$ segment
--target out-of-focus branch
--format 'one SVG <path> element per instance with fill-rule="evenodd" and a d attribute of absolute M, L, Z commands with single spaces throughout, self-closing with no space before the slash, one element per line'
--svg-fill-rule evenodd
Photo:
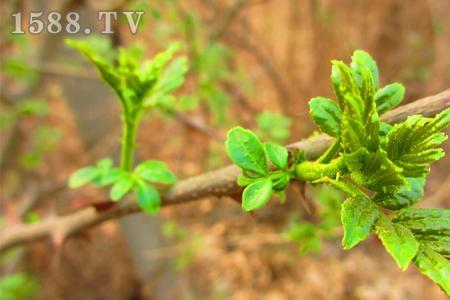
<path fill-rule="evenodd" d="M 243 35 L 235 31 L 229 30 L 223 34 L 223 35 L 229 38 L 233 42 L 237 43 L 238 46 L 241 47 L 250 53 L 264 70 L 267 75 L 271 81 L 274 87 L 278 94 L 278 99 L 280 106 L 282 110 L 284 115 L 290 115 L 289 104 L 289 95 L 288 90 L 280 75 L 271 61 L 261 50 L 261 47 L 249 39 L 249 35 Z"/>
<path fill-rule="evenodd" d="M 118 218 L 139 211 L 139 207 L 134 200 L 128 199 L 106 210 L 97 210 L 93 207 L 86 208 L 68 215 L 52 218 L 37 224 L 19 225 L 4 229 L 0 235 L 0 250 L 4 250 L 24 243 L 51 237 L 56 241 L 61 242 L 66 238 L 83 230 L 99 224 L 107 220 Z M 220 169 L 183 180 L 177 183 L 162 196 L 162 205 L 164 206 L 184 203 L 208 197 L 236 196 L 241 192 L 241 188 L 236 184 L 236 178 L 241 170 L 235 166 L 231 165 Z M 381 120 L 392 123 L 396 123 L 405 119 L 408 115 L 419 114 L 426 116 L 432 116 L 450 106 L 450 89 L 436 95 L 424 98 L 398 108 L 383 116 Z M 331 143 L 332 139 L 324 134 L 314 138 L 298 142 L 287 146 L 291 150 L 303 150 L 308 158 L 317 158 Z"/>
<path fill-rule="evenodd" d="M 188 127 L 193 129 L 214 139 L 221 142 L 225 140 L 225 135 L 220 132 L 214 128 L 210 126 L 205 122 L 202 120 L 194 118 L 181 112 L 175 110 L 175 111 L 171 112 L 171 114 L 174 118 L 174 119 Z"/>
<path fill-rule="evenodd" d="M 220 22 L 210 35 L 211 40 L 212 39 L 219 39 L 222 35 L 227 29 L 245 5 L 247 5 L 249 1 L 247 0 L 236 0 L 226 11 Z"/>

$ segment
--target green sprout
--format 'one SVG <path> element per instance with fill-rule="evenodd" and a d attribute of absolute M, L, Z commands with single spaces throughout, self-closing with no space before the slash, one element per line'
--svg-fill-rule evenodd
<path fill-rule="evenodd" d="M 136 198 L 142 210 L 150 214 L 156 213 L 160 206 L 160 196 L 158 191 L 152 184 L 172 184 L 176 181 L 176 177 L 163 162 L 154 160 L 147 160 L 134 167 L 133 157 L 136 141 L 137 132 L 143 114 L 150 109 L 171 109 L 175 102 L 175 97 L 171 94 L 182 85 L 188 68 L 187 60 L 184 56 L 172 59 L 179 46 L 175 44 L 171 45 L 167 50 L 158 54 L 151 60 L 141 61 L 142 52 L 139 48 L 121 49 L 113 55 L 104 55 L 94 50 L 88 43 L 84 42 L 69 40 L 68 44 L 82 53 L 96 66 L 102 78 L 115 93 L 121 105 L 122 111 L 122 141 L 120 167 L 114 167 L 111 159 L 100 160 L 95 166 L 89 166 L 76 171 L 69 180 L 69 187 L 77 188 L 89 183 L 99 187 L 111 186 L 110 195 L 111 200 L 118 201 L 134 189 Z"/>

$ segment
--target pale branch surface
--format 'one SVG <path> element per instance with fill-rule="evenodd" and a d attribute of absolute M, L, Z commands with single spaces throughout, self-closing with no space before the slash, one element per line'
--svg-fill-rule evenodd
<path fill-rule="evenodd" d="M 83 230 L 92 227 L 105 221 L 117 218 L 140 211 L 136 202 L 131 199 L 127 199 L 106 210 L 97 210 L 93 207 L 85 208 L 67 215 L 50 218 L 36 224 L 8 226 L 0 233 L 0 251 L 25 243 L 50 237 L 57 243 L 64 241 L 66 238 Z M 236 184 L 236 178 L 241 171 L 238 167 L 232 165 L 216 170 L 182 180 L 177 183 L 162 196 L 162 206 L 174 205 L 209 197 L 236 196 L 241 192 L 241 188 Z M 395 109 L 383 115 L 382 120 L 391 123 L 397 123 L 403 121 L 408 115 L 419 114 L 426 116 L 433 116 L 446 108 L 450 107 L 450 88 L 438 94 L 424 98 Z M 303 150 L 308 158 L 316 158 L 325 151 L 333 139 L 325 135 L 320 135 L 313 138 L 301 141 L 287 146 L 290 151 Z"/>

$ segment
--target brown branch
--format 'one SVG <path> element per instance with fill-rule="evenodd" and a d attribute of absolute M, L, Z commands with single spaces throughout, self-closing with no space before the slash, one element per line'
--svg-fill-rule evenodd
<path fill-rule="evenodd" d="M 195 118 L 181 112 L 175 110 L 170 112 L 174 119 L 187 127 L 195 130 L 207 136 L 220 142 L 223 142 L 225 139 L 225 135 L 220 132 L 213 127 L 210 126 L 203 120 Z"/>
<path fill-rule="evenodd" d="M 128 199 L 107 210 L 98 211 L 93 207 L 86 208 L 68 215 L 52 218 L 37 224 L 19 225 L 4 229 L 0 235 L 0 251 L 25 243 L 50 237 L 59 242 L 72 235 L 108 220 L 117 218 L 140 211 L 135 201 Z M 183 180 L 176 184 L 162 196 L 162 206 L 185 203 L 207 197 L 217 197 L 238 195 L 242 189 L 236 185 L 236 178 L 240 172 L 239 168 L 231 165 L 220 169 Z M 383 116 L 381 120 L 396 124 L 412 114 L 421 114 L 425 116 L 432 116 L 450 106 L 450 89 L 436 95 L 424 98 L 398 108 Z M 332 140 L 329 136 L 320 135 L 314 138 L 298 142 L 287 146 L 291 150 L 303 150 L 308 158 L 317 158 L 330 144 Z"/>

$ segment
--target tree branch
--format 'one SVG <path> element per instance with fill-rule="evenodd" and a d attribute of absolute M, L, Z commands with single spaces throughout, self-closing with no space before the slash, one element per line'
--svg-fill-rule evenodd
<path fill-rule="evenodd" d="M 4 250 L 21 244 L 50 237 L 57 242 L 61 242 L 70 236 L 108 220 L 117 218 L 140 211 L 136 202 L 131 199 L 127 199 L 106 210 L 97 210 L 93 207 L 85 208 L 67 215 L 48 219 L 37 224 L 19 225 L 4 229 L 0 234 L 0 250 Z M 164 206 L 184 203 L 208 197 L 234 196 L 240 193 L 241 189 L 236 183 L 236 178 L 241 171 L 236 166 L 230 165 L 217 170 L 182 180 L 162 195 L 162 205 Z M 408 115 L 419 114 L 426 116 L 433 116 L 446 108 L 450 107 L 450 88 L 438 94 L 421 99 L 393 110 L 383 116 L 381 120 L 393 123 L 402 122 Z M 291 150 L 300 150 L 305 151 L 306 156 L 311 159 L 316 158 L 331 144 L 332 138 L 321 135 L 314 138 L 298 142 L 287 146 Z"/>

